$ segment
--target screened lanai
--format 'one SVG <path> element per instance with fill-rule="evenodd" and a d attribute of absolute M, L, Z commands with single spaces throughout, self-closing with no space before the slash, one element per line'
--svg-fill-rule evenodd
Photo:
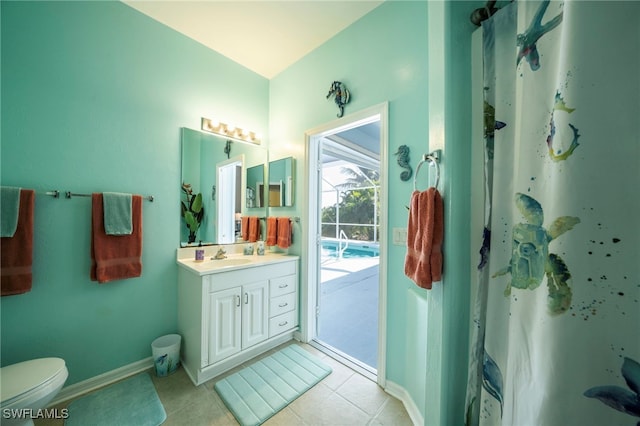
<path fill-rule="evenodd" d="M 379 146 L 370 148 L 352 142 L 354 138 L 340 133 L 322 141 L 321 198 L 321 231 L 320 280 L 318 291 L 319 307 L 317 338 L 322 344 L 366 370 L 375 373 L 377 368 L 379 277 L 379 202 L 380 196 L 379 173 Z"/>

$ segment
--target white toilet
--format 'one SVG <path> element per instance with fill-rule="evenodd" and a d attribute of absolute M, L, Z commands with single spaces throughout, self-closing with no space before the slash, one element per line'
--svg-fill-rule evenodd
<path fill-rule="evenodd" d="M 60 358 L 41 358 L 18 363 L 0 368 L 0 422 L 3 426 L 8 425 L 33 425 L 32 417 L 37 415 L 39 410 L 47 407 L 63 386 L 68 376 L 68 372 L 64 360 Z"/>

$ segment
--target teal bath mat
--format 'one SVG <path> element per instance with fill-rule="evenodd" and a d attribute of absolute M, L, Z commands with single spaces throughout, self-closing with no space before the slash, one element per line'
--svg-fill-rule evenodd
<path fill-rule="evenodd" d="M 149 375 L 145 373 L 137 375 L 75 400 L 68 406 L 68 417 L 65 421 L 65 426 L 84 426 L 88 425 L 97 426 L 158 426 L 166 419 L 166 414 Z"/>
<path fill-rule="evenodd" d="M 331 373 L 332 369 L 320 360 L 297 345 L 293 344 L 269 356 L 258 361 L 238 372 L 216 383 L 214 387 L 225 404 L 242 426 L 253 426 L 261 424 L 271 417 Z"/>

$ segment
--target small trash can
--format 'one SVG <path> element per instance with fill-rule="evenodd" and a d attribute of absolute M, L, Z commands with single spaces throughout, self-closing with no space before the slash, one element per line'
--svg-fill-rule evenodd
<path fill-rule="evenodd" d="M 171 334 L 162 336 L 154 340 L 151 345 L 156 375 L 159 377 L 167 376 L 176 371 L 180 363 L 180 354 L 181 336 L 177 334 Z"/>

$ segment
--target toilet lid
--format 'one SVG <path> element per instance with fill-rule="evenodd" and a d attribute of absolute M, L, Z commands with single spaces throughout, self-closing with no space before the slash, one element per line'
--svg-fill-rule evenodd
<path fill-rule="evenodd" d="M 0 368 L 0 401 L 6 401 L 31 390 L 39 386 L 54 377 L 65 368 L 65 363 L 63 359 L 59 358 L 41 358 L 18 363 Z"/>

